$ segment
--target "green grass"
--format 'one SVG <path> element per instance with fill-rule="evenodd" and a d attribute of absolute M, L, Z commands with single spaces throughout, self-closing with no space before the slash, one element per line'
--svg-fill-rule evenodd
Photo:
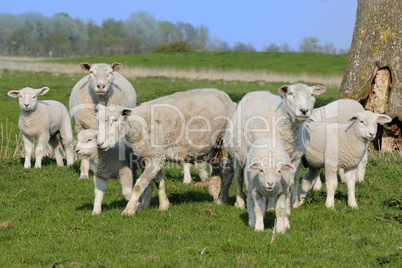
<path fill-rule="evenodd" d="M 188 52 L 184 53 L 145 54 L 115 56 L 94 57 L 62 59 L 51 61 L 63 63 L 76 63 L 87 62 L 92 63 L 103 62 L 108 63 L 119 62 L 128 67 L 140 66 L 154 68 L 169 68 L 188 69 L 193 68 L 197 70 L 204 69 L 231 70 L 235 69 L 251 71 L 254 70 L 265 70 L 270 72 L 289 73 L 301 73 L 331 75 L 343 75 L 347 61 L 347 56 L 343 55 L 312 54 L 306 53 L 279 53 L 247 52 Z"/>

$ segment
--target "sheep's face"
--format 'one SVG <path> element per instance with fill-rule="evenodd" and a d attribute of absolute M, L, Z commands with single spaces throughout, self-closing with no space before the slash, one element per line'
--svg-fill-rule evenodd
<path fill-rule="evenodd" d="M 9 91 L 8 94 L 11 97 L 15 98 L 19 97 L 19 105 L 21 109 L 21 110 L 28 111 L 33 111 L 36 109 L 37 103 L 37 98 L 39 95 L 43 95 L 47 93 L 50 89 L 46 87 L 44 87 L 40 89 L 34 89 L 27 87 L 17 91 Z"/>
<path fill-rule="evenodd" d="M 260 161 L 255 161 L 256 159 L 251 160 L 254 161 L 247 168 L 247 172 L 250 172 L 251 178 L 253 180 L 253 184 L 257 187 L 259 192 L 264 196 L 271 196 L 279 192 L 281 188 L 282 184 L 282 180 L 288 181 L 290 177 L 290 172 L 295 170 L 294 166 L 290 164 L 279 161 L 279 162 L 274 159 L 266 158 Z"/>
<path fill-rule="evenodd" d="M 357 136 L 363 139 L 371 141 L 375 138 L 377 131 L 377 124 L 379 123 L 383 124 L 386 123 L 391 122 L 392 119 L 388 116 L 387 115 L 377 114 L 370 111 L 363 111 L 365 112 L 360 112 L 356 113 L 348 120 L 353 121 L 355 125 L 356 123 L 356 127 L 354 127 L 354 130 Z"/>
<path fill-rule="evenodd" d="M 102 64 L 93 64 L 92 66 L 87 63 L 81 63 L 80 66 L 82 69 L 89 72 L 88 76 L 90 88 L 96 95 L 103 96 L 108 94 L 110 87 L 114 81 L 115 77 L 114 76 L 114 72 L 118 71 L 123 65 L 119 63 L 113 63 L 112 65 Z"/>
<path fill-rule="evenodd" d="M 96 155 L 97 155 L 97 135 L 98 131 L 96 130 L 91 129 L 87 129 L 78 133 L 77 137 L 78 143 L 77 141 L 76 151 L 77 155 L 84 156 L 92 157 Z"/>
<path fill-rule="evenodd" d="M 98 104 L 97 107 L 98 133 L 97 141 L 97 145 L 100 149 L 105 151 L 119 143 L 121 141 L 125 139 L 126 131 L 126 123 L 125 114 L 123 114 L 124 108 L 117 106 L 112 106 L 108 107 Z"/>
<path fill-rule="evenodd" d="M 278 90 L 283 97 L 284 106 L 288 113 L 295 122 L 304 122 L 308 120 L 312 113 L 315 101 L 315 96 L 323 93 L 326 91 L 324 87 L 316 85 L 317 86 L 310 87 L 303 84 L 296 84 L 288 86 L 283 86 L 280 88 Z"/>

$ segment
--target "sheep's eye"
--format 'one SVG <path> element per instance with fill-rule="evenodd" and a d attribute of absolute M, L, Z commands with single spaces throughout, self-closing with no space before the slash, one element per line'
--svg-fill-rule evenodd
<path fill-rule="evenodd" d="M 289 96 L 293 96 L 293 93 L 291 92 L 288 93 Z"/>
<path fill-rule="evenodd" d="M 364 124 L 364 121 L 360 120 L 360 123 Z"/>
<path fill-rule="evenodd" d="M 35 96 L 34 95 L 32 99 L 35 99 L 37 97 Z"/>
<path fill-rule="evenodd" d="M 92 140 L 93 139 L 88 139 L 87 142 L 91 142 Z"/>
<path fill-rule="evenodd" d="M 264 170 L 262 169 L 261 168 L 260 173 L 264 173 Z"/>

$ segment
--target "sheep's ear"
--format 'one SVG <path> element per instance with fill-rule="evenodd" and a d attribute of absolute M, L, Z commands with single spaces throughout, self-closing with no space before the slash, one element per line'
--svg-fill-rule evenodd
<path fill-rule="evenodd" d="M 313 86 L 313 94 L 316 95 L 320 95 L 325 92 L 326 92 L 326 89 L 322 86 L 318 85 L 314 85 L 316 86 Z"/>
<path fill-rule="evenodd" d="M 288 94 L 287 93 L 289 89 L 287 85 L 285 85 L 281 87 L 278 89 L 278 92 L 282 95 Z"/>
<path fill-rule="evenodd" d="M 128 109 L 122 109 L 121 114 L 123 116 L 130 116 L 132 112 L 132 110 Z"/>
<path fill-rule="evenodd" d="M 392 121 L 392 118 L 387 115 L 381 114 L 377 114 L 378 118 L 377 116 L 377 122 L 381 124 L 383 124 L 388 123 Z"/>
<path fill-rule="evenodd" d="M 115 72 L 119 71 L 123 66 L 121 63 L 114 62 L 111 66 L 112 70 Z"/>
<path fill-rule="evenodd" d="M 10 91 L 6 94 L 9 96 L 13 98 L 16 98 L 20 96 L 20 95 L 19 91 Z"/>
<path fill-rule="evenodd" d="M 89 71 L 91 67 L 92 66 L 88 63 L 81 63 L 79 66 L 85 71 L 89 72 Z"/>
<path fill-rule="evenodd" d="M 291 164 L 285 163 L 281 168 L 282 171 L 294 171 L 295 169 L 295 167 Z"/>
<path fill-rule="evenodd" d="M 44 87 L 36 90 L 35 89 L 36 95 L 45 95 L 50 89 L 48 87 Z"/>
<path fill-rule="evenodd" d="M 253 163 L 246 168 L 248 169 L 255 170 L 259 170 L 261 167 L 260 163 Z"/>

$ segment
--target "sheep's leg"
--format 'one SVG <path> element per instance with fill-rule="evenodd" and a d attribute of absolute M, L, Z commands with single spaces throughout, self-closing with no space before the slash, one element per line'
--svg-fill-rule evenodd
<path fill-rule="evenodd" d="M 101 213 L 101 205 L 104 195 L 105 192 L 107 188 L 107 180 L 96 176 L 95 174 L 94 176 L 95 194 L 94 205 L 92 215 L 97 215 Z"/>
<path fill-rule="evenodd" d="M 162 159 L 145 159 L 146 166 L 142 174 L 135 184 L 132 196 L 127 205 L 125 209 L 121 215 L 124 216 L 130 215 L 134 215 L 137 210 L 138 205 L 140 197 L 148 186 L 152 180 L 153 180 L 160 170 L 164 162 Z"/>
<path fill-rule="evenodd" d="M 169 208 L 170 204 L 166 194 L 165 185 L 164 179 L 163 179 L 161 171 L 159 171 L 155 178 L 155 185 L 157 186 L 159 201 L 159 210 L 164 211 L 165 211 Z"/>
<path fill-rule="evenodd" d="M 279 195 L 277 199 L 275 210 L 276 214 L 276 220 L 275 231 L 279 233 L 283 233 L 287 230 L 286 229 L 290 228 L 289 221 L 287 215 L 287 207 L 286 209 L 287 197 L 288 194 L 285 190 L 285 192 Z"/>
<path fill-rule="evenodd" d="M 222 203 L 219 197 L 222 189 L 222 171 L 220 167 L 220 163 L 211 163 L 211 170 L 212 168 L 211 174 L 211 178 L 208 184 L 208 190 L 210 194 L 211 194 L 216 204 L 222 204 Z"/>
<path fill-rule="evenodd" d="M 317 175 L 318 176 L 318 180 L 320 179 L 319 177 L 320 173 L 320 169 L 312 168 L 314 167 L 309 167 L 307 172 L 304 176 L 302 180 L 300 189 L 299 198 L 299 206 L 303 204 L 304 202 L 304 200 L 308 192 L 311 190 L 313 181 L 317 179 Z"/>
<path fill-rule="evenodd" d="M 74 151 L 72 143 L 73 137 L 71 126 L 71 124 L 69 116 L 67 115 L 65 120 L 64 127 L 61 129 L 60 134 L 60 139 L 65 151 L 65 154 L 67 162 L 67 166 L 69 166 L 73 165 L 74 159 L 74 155 L 73 151 Z"/>
<path fill-rule="evenodd" d="M 368 162 L 368 156 L 367 149 L 362 159 L 358 165 L 356 179 L 359 183 L 360 182 L 364 181 L 366 167 Z"/>
<path fill-rule="evenodd" d="M 296 167 L 296 171 L 293 174 L 294 178 L 289 185 L 289 194 L 287 198 L 287 205 L 290 207 L 287 207 L 288 213 L 290 216 L 290 212 L 291 208 L 297 208 L 299 207 L 298 200 L 298 189 L 299 179 L 301 164 L 301 159 L 297 159 L 292 161 L 292 164 Z"/>
<path fill-rule="evenodd" d="M 50 135 L 49 143 L 53 149 L 54 151 L 56 161 L 58 166 L 62 166 L 64 165 L 63 161 L 62 152 L 59 139 L 58 139 L 57 135 L 52 135 L 51 137 Z"/>
<path fill-rule="evenodd" d="M 345 175 L 345 170 L 341 168 L 340 170 L 339 168 L 339 174 L 341 183 L 344 183 L 344 185 L 347 181 Z"/>
<path fill-rule="evenodd" d="M 144 210 L 150 207 L 152 197 L 154 186 L 155 185 L 151 182 L 146 188 L 143 193 L 139 200 L 140 205 L 139 203 L 137 210 Z"/>
<path fill-rule="evenodd" d="M 209 175 L 207 171 L 206 170 L 206 162 L 199 162 L 201 163 L 196 163 L 195 166 L 196 168 L 199 172 L 199 176 L 201 180 L 201 182 L 205 182 L 209 177 Z"/>
<path fill-rule="evenodd" d="M 183 182 L 184 184 L 188 184 L 192 183 L 191 172 L 190 173 L 191 163 L 183 163 L 183 168 L 184 178 Z"/>
<path fill-rule="evenodd" d="M 31 166 L 31 157 L 34 147 L 34 140 L 31 138 L 24 135 L 22 135 L 22 139 L 24 144 L 25 157 L 24 168 L 30 168 Z"/>
<path fill-rule="evenodd" d="M 133 190 L 133 175 L 132 171 L 129 167 L 125 167 L 120 170 L 119 173 L 120 182 L 122 187 L 122 193 L 124 197 L 127 201 L 131 198 Z"/>
<path fill-rule="evenodd" d="M 352 208 L 356 208 L 358 207 L 355 196 L 355 191 L 356 173 L 358 168 L 356 167 L 349 169 L 345 169 L 345 174 L 348 191 L 348 205 Z"/>
<path fill-rule="evenodd" d="M 334 209 L 334 199 L 335 193 L 337 186 L 338 181 L 337 180 L 337 173 L 336 175 L 337 169 L 335 169 L 329 165 L 325 165 L 325 176 L 326 180 L 327 196 L 325 205 L 328 208 Z"/>
<path fill-rule="evenodd" d="M 230 187 L 233 177 L 233 162 L 231 158 L 232 157 L 224 157 L 220 162 L 219 168 L 220 167 L 221 182 L 222 180 L 221 187 L 218 199 L 218 204 L 223 204 L 227 203 L 229 192 Z"/>
<path fill-rule="evenodd" d="M 236 199 L 235 206 L 240 209 L 244 209 L 245 207 L 245 199 L 243 190 L 244 178 L 244 170 L 240 165 L 239 161 L 234 161 L 234 178 L 236 189 Z M 245 186 L 248 188 L 248 185 Z"/>
<path fill-rule="evenodd" d="M 255 190 L 253 190 L 252 193 L 255 205 L 254 207 L 255 219 L 255 231 L 263 231 L 264 229 L 264 218 L 266 207 L 266 198 L 264 197 Z"/>
<path fill-rule="evenodd" d="M 35 168 L 41 168 L 41 164 L 44 152 L 45 149 L 49 141 L 49 133 L 45 133 L 40 136 L 39 135 L 38 142 L 35 152 Z"/>
<path fill-rule="evenodd" d="M 319 191 L 322 187 L 322 183 L 320 178 L 320 174 L 319 172 L 313 182 L 313 190 L 315 191 Z"/>
<path fill-rule="evenodd" d="M 254 199 L 252 195 L 252 190 L 250 189 L 248 190 L 249 194 L 247 196 L 247 207 L 249 218 L 249 225 L 255 228 L 256 222 L 255 206 Z"/>
<path fill-rule="evenodd" d="M 89 174 L 90 162 L 88 157 L 86 156 L 82 156 L 81 164 L 80 169 L 80 178 L 78 179 L 87 179 L 89 178 Z"/>

